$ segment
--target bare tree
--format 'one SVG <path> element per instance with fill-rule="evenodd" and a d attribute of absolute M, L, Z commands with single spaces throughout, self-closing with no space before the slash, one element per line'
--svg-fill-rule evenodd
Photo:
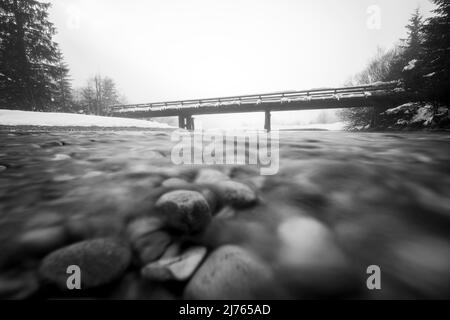
<path fill-rule="evenodd" d="M 81 89 L 81 103 L 85 110 L 89 113 L 99 115 L 106 115 L 110 113 L 110 109 L 112 105 L 120 103 L 122 99 L 117 90 L 115 83 L 111 78 L 107 77 L 103 77 L 100 75 L 96 75 L 90 79 L 85 87 Z"/>

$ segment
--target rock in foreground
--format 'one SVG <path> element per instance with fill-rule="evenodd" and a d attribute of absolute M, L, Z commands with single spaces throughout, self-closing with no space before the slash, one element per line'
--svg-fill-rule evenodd
<path fill-rule="evenodd" d="M 193 247 L 185 251 L 182 255 L 170 258 L 162 259 L 150 264 L 143 268 L 142 275 L 149 280 L 160 281 L 176 280 L 180 281 L 184 281 L 190 278 L 206 255 L 207 249 L 204 247 Z"/>
<path fill-rule="evenodd" d="M 51 253 L 43 259 L 39 272 L 41 276 L 46 280 L 62 289 L 67 289 L 67 280 L 70 275 L 66 273 L 68 267 L 72 265 L 79 266 L 81 271 L 81 289 L 86 289 L 100 286 L 111 282 L 121 276 L 127 268 L 131 259 L 131 254 L 129 248 L 111 239 L 95 239 L 81 242 L 65 247 Z"/>
<path fill-rule="evenodd" d="M 219 248 L 210 255 L 191 279 L 186 288 L 184 294 L 184 298 L 189 299 L 209 299 L 230 300 L 275 298 L 279 296 L 279 291 L 272 276 L 270 269 L 248 251 L 236 246 L 224 246 Z"/>
<path fill-rule="evenodd" d="M 229 180 L 227 181 L 222 181 L 217 183 L 217 188 L 221 196 L 223 203 L 231 205 L 235 207 L 247 207 L 252 205 L 257 202 L 257 197 L 254 191 L 248 186 L 242 183 L 234 181 Z"/>
<path fill-rule="evenodd" d="M 160 212 L 168 227 L 187 233 L 194 233 L 202 231 L 209 223 L 211 219 L 211 210 L 204 196 L 198 192 L 186 190 L 176 190 L 162 195 L 157 202 L 155 207 L 158 212 Z"/>

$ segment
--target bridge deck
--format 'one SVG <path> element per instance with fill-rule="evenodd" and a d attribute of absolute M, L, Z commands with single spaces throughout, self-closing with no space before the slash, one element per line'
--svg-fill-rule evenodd
<path fill-rule="evenodd" d="M 395 82 L 351 87 L 297 91 L 291 91 L 275 93 L 200 99 L 160 102 L 144 104 L 118 105 L 112 107 L 112 114 L 116 116 L 139 118 L 178 116 L 182 127 L 192 128 L 190 124 L 193 115 L 229 113 L 262 112 L 266 112 L 266 125 L 270 130 L 270 111 L 306 110 L 317 109 L 326 109 L 360 107 L 369 107 L 383 105 L 391 105 L 395 103 L 401 103 L 410 101 L 411 95 L 407 93 Z"/>

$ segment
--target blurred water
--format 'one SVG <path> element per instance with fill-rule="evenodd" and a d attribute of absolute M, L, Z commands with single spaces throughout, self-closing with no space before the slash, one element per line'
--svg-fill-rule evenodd
<path fill-rule="evenodd" d="M 388 298 L 449 297 L 450 291 L 450 151 L 448 134 L 412 133 L 377 133 L 303 132 L 280 132 L 280 172 L 275 176 L 260 177 L 258 168 L 251 166 L 228 166 L 221 168 L 234 179 L 248 184 L 257 189 L 261 201 L 256 207 L 224 213 L 227 219 L 215 219 L 201 238 L 193 240 L 212 248 L 225 244 L 235 243 L 253 252 L 271 267 L 278 284 L 290 297 Z M 134 217 L 150 213 L 154 202 L 166 189 L 160 186 L 162 181 L 170 177 L 194 178 L 199 166 L 173 166 L 170 159 L 172 143 L 168 131 L 20 131 L 13 132 L 4 130 L 0 134 L 0 265 L 2 270 L 35 268 L 40 256 L 20 249 L 16 240 L 31 230 L 61 224 L 78 225 L 87 238 L 102 236 L 120 236 L 126 222 Z M 366 268 L 372 264 L 380 266 L 382 273 L 382 291 L 371 291 L 366 288 Z"/>

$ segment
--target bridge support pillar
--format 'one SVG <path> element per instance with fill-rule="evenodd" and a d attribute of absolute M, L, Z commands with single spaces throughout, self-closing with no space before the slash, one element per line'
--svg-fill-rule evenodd
<path fill-rule="evenodd" d="M 191 115 L 187 115 L 185 119 L 186 119 L 186 129 L 189 130 L 194 130 L 195 128 L 194 123 L 194 119 Z"/>
<path fill-rule="evenodd" d="M 183 115 L 179 115 L 178 118 L 179 128 L 184 129 L 186 126 L 186 119 Z"/>
<path fill-rule="evenodd" d="M 265 120 L 264 129 L 268 131 L 269 133 L 271 130 L 271 115 L 269 110 L 266 110 L 265 113 Z"/>

